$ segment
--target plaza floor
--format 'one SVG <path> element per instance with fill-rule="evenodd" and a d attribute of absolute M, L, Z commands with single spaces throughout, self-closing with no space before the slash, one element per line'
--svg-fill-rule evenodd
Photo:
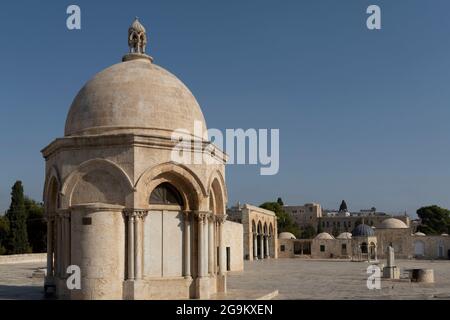
<path fill-rule="evenodd" d="M 360 262 L 299 259 L 284 259 L 256 261 L 246 261 L 244 273 L 229 274 L 227 287 L 231 290 L 246 290 L 250 289 L 261 291 L 279 290 L 279 294 L 274 299 L 386 299 L 450 299 L 450 261 L 397 260 L 396 264 L 401 268 L 403 280 L 381 280 L 381 289 L 375 289 L 371 290 L 367 288 L 367 280 L 369 275 L 367 271 L 368 263 Z M 407 279 L 408 273 L 403 270 L 414 268 L 434 268 L 435 284 L 426 284 L 411 282 Z"/>
<path fill-rule="evenodd" d="M 228 277 L 228 288 L 230 293 L 234 292 L 243 293 L 247 292 L 256 293 L 268 293 L 278 290 L 279 294 L 274 299 L 450 299 L 450 261 L 426 261 L 398 260 L 397 264 L 401 269 L 403 279 L 394 281 L 388 280 L 381 280 L 381 289 L 368 290 L 366 283 L 369 275 L 366 270 L 369 264 L 361 262 L 295 259 L 272 259 L 263 261 L 245 262 L 245 272 L 231 273 Z M 32 278 L 33 271 L 45 267 L 45 263 L 17 263 L 0 265 L 0 299 L 43 299 L 43 278 Z M 407 274 L 404 270 L 412 268 L 434 268 L 435 284 L 424 284 L 411 282 L 405 278 Z"/>

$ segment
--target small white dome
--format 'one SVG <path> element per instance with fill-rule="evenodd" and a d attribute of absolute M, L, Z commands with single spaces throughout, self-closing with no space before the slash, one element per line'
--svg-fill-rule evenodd
<path fill-rule="evenodd" d="M 448 236 L 448 234 L 447 233 L 443 233 L 443 234 L 440 235 L 442 236 Z"/>
<path fill-rule="evenodd" d="M 349 232 L 344 232 L 340 234 L 339 234 L 337 238 L 338 239 L 350 239 L 352 238 L 352 234 Z"/>
<path fill-rule="evenodd" d="M 314 238 L 316 239 L 325 240 L 329 240 L 336 239 L 333 236 L 328 233 L 324 232 L 323 232 L 319 234 Z"/>
<path fill-rule="evenodd" d="M 409 227 L 402 221 L 398 219 L 393 218 L 390 218 L 383 220 L 379 227 L 379 229 L 405 229 Z"/>
<path fill-rule="evenodd" d="M 278 238 L 281 239 L 296 239 L 295 235 L 291 234 L 293 233 L 287 232 L 283 232 L 279 234 Z"/>
<path fill-rule="evenodd" d="M 427 235 L 421 232 L 417 232 L 413 234 L 416 236 L 425 236 Z"/>

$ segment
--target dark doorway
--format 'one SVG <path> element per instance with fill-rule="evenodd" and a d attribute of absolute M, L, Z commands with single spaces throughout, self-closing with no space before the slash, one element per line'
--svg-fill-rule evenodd
<path fill-rule="evenodd" d="M 295 255 L 299 255 L 302 254 L 302 246 L 300 242 L 294 242 L 294 253 Z"/>

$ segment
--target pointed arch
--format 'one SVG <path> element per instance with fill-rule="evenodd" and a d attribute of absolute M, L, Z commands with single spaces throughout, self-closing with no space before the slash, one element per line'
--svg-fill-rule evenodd
<path fill-rule="evenodd" d="M 46 176 L 44 185 L 43 198 L 46 214 L 51 214 L 55 212 L 60 206 L 60 199 L 61 181 L 60 176 L 58 170 L 56 166 L 51 166 Z"/>
<path fill-rule="evenodd" d="M 98 193 L 107 201 L 112 198 L 118 198 L 110 202 L 117 202 L 116 204 L 126 205 L 126 199 L 133 193 L 134 189 L 131 180 L 123 169 L 113 162 L 109 160 L 97 158 L 86 161 L 81 164 L 68 175 L 63 184 L 61 191 L 61 208 L 68 208 L 74 204 L 72 200 L 73 195 L 79 183 L 85 183 L 94 189 L 99 188 Z M 102 186 L 99 183 L 98 179 L 104 179 L 103 183 L 109 183 L 111 184 Z M 105 202 L 105 200 L 100 199 L 97 201 L 92 202 Z M 115 187 L 115 190 L 111 189 L 111 185 Z M 85 199 L 81 199 L 78 201 L 82 201 Z"/>
<path fill-rule="evenodd" d="M 207 196 L 206 188 L 201 182 L 197 175 L 185 166 L 171 162 L 167 162 L 147 169 L 141 175 L 135 184 L 136 196 L 135 202 L 138 207 L 145 208 L 149 206 L 148 198 L 153 190 L 162 183 L 166 182 L 172 184 L 181 194 L 185 206 L 184 210 L 199 210 L 202 204 L 202 200 Z"/>

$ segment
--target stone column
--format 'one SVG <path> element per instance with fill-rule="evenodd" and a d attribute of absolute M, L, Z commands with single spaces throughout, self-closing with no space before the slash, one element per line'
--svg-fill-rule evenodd
<path fill-rule="evenodd" d="M 63 227 L 64 251 L 63 255 L 64 257 L 63 272 L 64 278 L 67 274 L 67 268 L 70 264 L 71 258 L 70 254 L 71 250 L 70 243 L 71 239 L 70 222 L 70 213 L 71 212 L 67 211 L 62 214 Z"/>
<path fill-rule="evenodd" d="M 188 211 L 183 211 L 184 217 L 184 277 L 186 278 L 190 278 L 191 276 L 191 259 L 190 261 L 191 255 L 191 236 L 190 219 L 191 217 Z"/>
<path fill-rule="evenodd" d="M 213 213 L 210 213 L 208 217 L 208 272 L 210 276 L 214 276 L 214 226 L 214 222 L 215 218 Z"/>
<path fill-rule="evenodd" d="M 59 277 L 61 276 L 61 267 L 62 259 L 61 254 L 62 250 L 61 249 L 62 245 L 61 228 L 61 218 L 58 212 L 55 217 L 56 227 L 56 251 L 55 258 L 56 276 Z"/>
<path fill-rule="evenodd" d="M 265 238 L 266 252 L 266 258 L 270 258 L 269 242 L 269 237 L 268 234 Z"/>
<path fill-rule="evenodd" d="M 199 212 L 197 217 L 198 219 L 198 250 L 197 254 L 198 262 L 198 277 L 201 278 L 205 276 L 204 264 L 203 260 L 205 256 L 204 253 L 204 226 L 206 215 L 205 213 L 201 212 Z"/>
<path fill-rule="evenodd" d="M 136 280 L 142 280 L 143 252 L 143 224 L 148 213 L 146 210 L 134 210 L 134 214 L 135 218 L 134 224 L 135 228 L 134 233 L 134 271 Z"/>
<path fill-rule="evenodd" d="M 127 212 L 128 236 L 127 234 L 128 248 L 127 261 L 128 271 L 127 280 L 133 280 L 135 279 L 134 270 L 134 223 L 135 217 L 134 212 Z"/>
<path fill-rule="evenodd" d="M 218 256 L 219 262 L 219 275 L 224 275 L 224 274 L 226 270 L 224 255 L 225 255 L 225 249 L 223 239 L 223 227 L 224 223 L 226 220 L 226 215 L 219 215 L 217 217 L 219 224 L 219 258 Z"/>
<path fill-rule="evenodd" d="M 53 250 L 54 252 L 53 243 L 53 235 L 54 217 L 54 213 L 50 213 L 47 218 L 47 277 L 52 277 L 53 275 Z"/>
<path fill-rule="evenodd" d="M 259 235 L 260 239 L 259 237 L 260 243 L 260 259 L 264 259 L 264 238 L 263 234 L 261 234 Z"/>
<path fill-rule="evenodd" d="M 258 260 L 257 242 L 257 234 L 255 233 L 253 233 L 253 248 L 254 260 Z"/>

